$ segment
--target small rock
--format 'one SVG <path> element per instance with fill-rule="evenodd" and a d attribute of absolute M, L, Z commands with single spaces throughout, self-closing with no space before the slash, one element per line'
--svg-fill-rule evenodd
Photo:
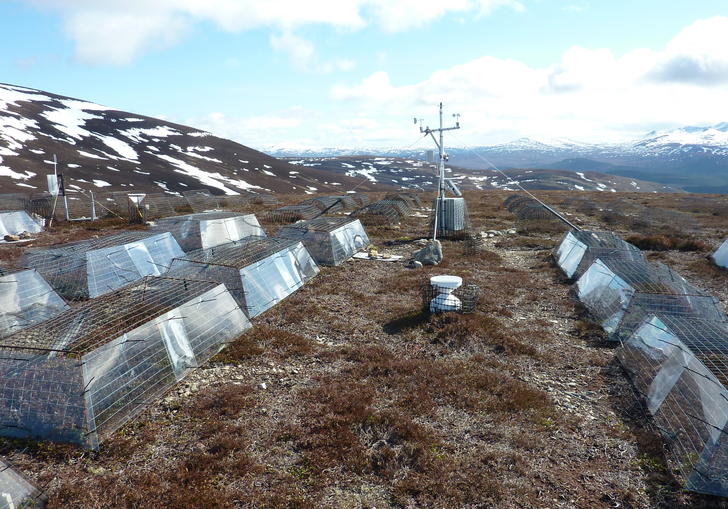
<path fill-rule="evenodd" d="M 33 238 L 32 237 L 30 233 L 26 231 L 23 231 L 18 235 L 20 239 L 25 239 L 23 240 L 29 239 Z"/>
<path fill-rule="evenodd" d="M 419 239 L 415 241 L 414 240 L 414 244 L 422 247 L 426 246 L 428 244 L 428 240 L 424 239 Z"/>
<path fill-rule="evenodd" d="M 412 269 L 421 268 L 423 267 L 423 265 L 420 261 L 414 260 L 410 260 L 405 266 Z"/>
<path fill-rule="evenodd" d="M 489 230 L 485 233 L 490 237 L 501 236 L 502 234 L 502 232 L 495 230 Z"/>
<path fill-rule="evenodd" d="M 17 235 L 16 235 L 9 234 L 4 236 L 4 240 L 8 242 L 13 242 L 21 240 L 19 239 L 21 238 Z"/>
<path fill-rule="evenodd" d="M 267 384 L 264 382 L 263 382 L 259 384 L 259 387 L 264 390 L 268 389 L 267 388 Z"/>
<path fill-rule="evenodd" d="M 426 247 L 416 251 L 413 254 L 413 259 L 425 265 L 437 265 L 442 261 L 443 257 L 441 243 L 437 240 L 431 240 Z"/>
<path fill-rule="evenodd" d="M 517 233 L 516 229 L 509 229 L 505 232 L 508 234 L 511 234 L 512 235 Z"/>

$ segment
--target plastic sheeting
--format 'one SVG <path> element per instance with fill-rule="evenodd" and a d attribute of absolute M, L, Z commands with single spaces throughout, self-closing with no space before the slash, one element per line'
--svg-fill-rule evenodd
<path fill-rule="evenodd" d="M 639 262 L 645 260 L 642 252 L 636 247 L 626 242 L 611 232 L 568 231 L 552 254 L 557 264 L 568 278 L 578 279 L 597 258 L 604 260 L 616 259 Z"/>
<path fill-rule="evenodd" d="M 159 219 L 152 231 L 163 232 L 170 232 L 185 252 L 197 249 L 206 249 L 229 243 L 233 243 L 250 236 L 265 236 L 265 233 L 254 214 L 242 214 L 231 212 L 207 212 Z"/>
<path fill-rule="evenodd" d="M 318 266 L 301 241 L 275 238 L 247 238 L 239 245 L 231 245 L 190 253 L 183 258 L 174 261 L 170 274 L 177 277 L 190 277 L 224 283 L 245 313 L 252 318 L 262 313 L 293 293 L 319 272 Z"/>
<path fill-rule="evenodd" d="M 68 309 L 67 305 L 41 276 L 36 270 L 24 270 L 16 272 L 0 275 L 0 338 L 10 335 L 19 330 L 52 317 Z"/>
<path fill-rule="evenodd" d="M 359 219 L 343 218 L 331 218 L 325 217 L 297 223 L 281 228 L 277 234 L 278 237 L 298 240 L 302 241 L 318 265 L 333 266 L 341 264 L 360 250 L 367 247 L 370 243 L 369 239 Z"/>
<path fill-rule="evenodd" d="M 728 420 L 728 393 L 724 385 L 728 371 L 728 329 L 725 324 L 666 316 L 650 315 L 642 322 L 629 339 L 623 342 L 617 354 L 639 392 L 644 396 L 647 407 L 666 439 L 686 480 L 686 487 L 694 491 L 722 496 L 728 495 L 728 444 L 725 439 Z"/>
<path fill-rule="evenodd" d="M 708 294 L 690 285 L 679 275 L 664 265 L 618 260 L 605 260 L 597 259 L 576 283 L 576 291 L 579 299 L 606 332 L 612 334 L 612 339 L 618 339 L 618 336 L 629 337 L 635 326 L 649 313 L 658 313 L 677 316 L 698 317 L 719 321 L 726 319 L 719 302 Z"/>
<path fill-rule="evenodd" d="M 21 259 L 20 265 L 37 269 L 54 289 L 65 298 L 75 300 L 98 297 L 149 275 L 161 275 L 167 271 L 173 259 L 184 254 L 171 233 L 156 233 L 141 231 L 131 231 L 103 237 L 45 248 L 29 249 Z"/>
<path fill-rule="evenodd" d="M 43 439 L 75 443 L 95 449 L 102 440 L 140 412 L 148 404 L 250 327 L 250 323 L 224 285 L 198 281 L 148 277 L 138 284 L 85 303 L 35 327 L 0 340 L 0 432 L 2 436 Z"/>
<path fill-rule="evenodd" d="M 45 497 L 42 492 L 19 473 L 6 461 L 0 459 L 0 509 L 31 509 L 40 508 L 45 506 Z"/>
<path fill-rule="evenodd" d="M 0 242 L 4 242 L 2 238 L 6 235 L 15 235 L 26 231 L 30 233 L 40 233 L 43 229 L 41 225 L 33 220 L 27 212 L 21 210 L 19 211 L 0 211 Z"/>
<path fill-rule="evenodd" d="M 711 256 L 715 264 L 719 266 L 719 267 L 728 268 L 728 239 L 726 239 L 721 245 Z"/>

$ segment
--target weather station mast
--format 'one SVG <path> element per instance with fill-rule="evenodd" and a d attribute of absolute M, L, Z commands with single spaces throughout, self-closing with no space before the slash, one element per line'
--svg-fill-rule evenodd
<path fill-rule="evenodd" d="M 439 103 L 439 128 L 433 129 L 428 126 L 423 128 L 423 119 L 414 118 L 414 123 L 419 124 L 421 133 L 431 136 L 439 151 L 438 180 L 438 193 L 433 205 L 434 214 L 432 222 L 432 239 L 436 240 L 438 236 L 443 237 L 451 237 L 464 234 L 468 223 L 465 202 L 460 191 L 454 182 L 446 177 L 445 163 L 448 159 L 444 146 L 444 132 L 453 130 L 460 129 L 459 118 L 461 114 L 453 114 L 455 121 L 455 126 L 443 127 L 443 104 Z M 445 197 L 447 189 L 451 190 L 456 197 L 452 198 Z M 439 137 L 434 137 L 437 132 Z"/>

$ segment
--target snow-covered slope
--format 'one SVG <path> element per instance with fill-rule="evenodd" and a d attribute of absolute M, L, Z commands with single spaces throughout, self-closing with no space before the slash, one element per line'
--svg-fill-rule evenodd
<path fill-rule="evenodd" d="M 22 87 L 0 84 L 0 193 L 39 192 L 46 189 L 46 174 L 53 172 L 52 156 L 57 155 L 59 173 L 63 173 L 68 190 L 129 190 L 177 193 L 185 190 L 206 188 L 217 194 L 235 194 L 243 192 L 296 192 L 341 191 L 357 184 L 358 180 L 321 171 L 314 168 L 299 168 L 247 147 L 193 128 L 121 111 L 89 102 Z"/>
<path fill-rule="evenodd" d="M 455 167 L 446 167 L 448 177 L 454 180 L 463 189 L 516 189 L 518 184 L 528 189 L 623 192 L 676 192 L 680 190 L 671 187 L 635 179 L 605 174 L 593 171 L 525 170 L 504 170 L 505 176 L 498 172 L 486 170 L 471 170 Z M 419 160 L 406 158 L 370 156 L 343 156 L 332 158 L 309 157 L 290 159 L 290 163 L 306 168 L 315 167 L 341 175 L 365 179 L 373 184 L 377 183 L 417 190 L 434 190 L 436 183 L 436 166 Z"/>

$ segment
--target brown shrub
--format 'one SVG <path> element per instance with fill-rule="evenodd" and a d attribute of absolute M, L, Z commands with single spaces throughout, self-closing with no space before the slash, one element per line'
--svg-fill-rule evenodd
<path fill-rule="evenodd" d="M 242 409 L 252 406 L 252 399 L 250 396 L 253 390 L 248 386 L 232 384 L 216 387 L 211 387 L 203 390 L 198 396 L 194 404 L 187 409 L 190 415 L 202 419 L 206 419 L 222 417 L 234 417 L 238 415 Z"/>
<path fill-rule="evenodd" d="M 627 238 L 628 242 L 643 250 L 664 251 L 674 250 L 681 251 L 706 251 L 710 249 L 708 245 L 701 241 L 690 238 L 684 238 L 661 235 L 633 235 Z"/>

